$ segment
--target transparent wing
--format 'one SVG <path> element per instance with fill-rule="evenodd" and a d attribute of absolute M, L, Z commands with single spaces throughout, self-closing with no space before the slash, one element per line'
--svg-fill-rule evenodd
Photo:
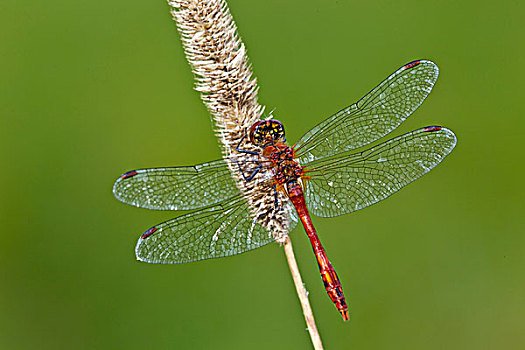
<path fill-rule="evenodd" d="M 199 210 L 195 212 L 183 215 L 155 226 L 146 231 L 140 238 L 136 247 L 136 255 L 139 260 L 151 263 L 185 263 L 200 260 L 235 255 L 267 244 L 275 240 L 268 231 L 250 216 L 248 205 L 240 195 L 230 200 L 218 204 L 212 207 Z"/>
<path fill-rule="evenodd" d="M 442 161 L 452 150 L 456 144 L 456 138 L 453 132 L 443 127 L 432 126 L 410 132 L 380 144 L 363 152 L 336 156 L 330 159 L 318 161 L 305 165 L 311 170 L 305 174 L 313 177 L 307 182 L 306 199 L 309 210 L 315 215 L 323 217 L 332 217 L 356 211 L 383 200 L 426 173 Z"/>
<path fill-rule="evenodd" d="M 161 210 L 192 210 L 216 204 L 228 198 L 234 197 L 240 193 L 234 182 L 227 164 L 223 159 L 193 166 L 133 170 L 122 175 L 115 182 L 113 192 L 116 198 L 124 203 L 143 208 Z"/>
<path fill-rule="evenodd" d="M 439 72 L 438 68 L 433 62 L 423 60 L 411 62 L 405 65 L 392 74 L 356 103 L 342 110 L 320 123 L 305 134 L 298 142 L 295 147 L 296 155 L 302 163 L 324 158 L 340 153 L 356 149 L 381 138 L 395 129 L 418 108 L 431 91 L 438 77 Z"/>

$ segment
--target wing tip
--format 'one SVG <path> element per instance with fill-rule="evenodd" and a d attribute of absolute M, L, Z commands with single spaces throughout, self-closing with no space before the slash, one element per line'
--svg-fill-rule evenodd
<path fill-rule="evenodd" d="M 155 260 L 147 259 L 139 255 L 139 252 L 136 252 L 136 260 L 140 262 L 151 264 L 164 264 L 163 262 Z"/>
<path fill-rule="evenodd" d="M 141 253 L 142 249 L 141 248 L 143 242 L 148 238 L 154 234 L 158 229 L 155 225 L 144 232 L 139 238 L 136 245 L 135 250 L 136 259 L 139 261 L 144 262 L 150 263 L 155 262 L 150 260 L 143 257 Z"/>
<path fill-rule="evenodd" d="M 135 254 L 137 261 L 148 263 L 152 263 L 152 261 L 148 259 L 147 259 L 142 255 L 142 251 L 141 246 L 144 240 L 142 237 L 145 234 L 152 229 L 148 229 L 144 234 L 140 236 L 137 242 L 135 249 Z"/>
<path fill-rule="evenodd" d="M 439 68 L 436 63 L 430 60 L 423 59 L 419 59 L 410 62 L 402 66 L 400 70 L 403 71 L 411 69 L 418 66 L 423 65 L 432 66 L 435 72 L 434 77 L 434 84 L 437 79 L 439 75 Z"/>
<path fill-rule="evenodd" d="M 120 196 L 118 192 L 118 188 L 120 184 L 122 181 L 135 176 L 139 173 L 137 170 L 132 170 L 127 172 L 126 172 L 119 176 L 115 182 L 114 181 L 113 189 L 113 193 L 116 198 L 120 200 Z"/>
<path fill-rule="evenodd" d="M 447 155 L 454 149 L 457 143 L 457 138 L 454 132 L 446 127 L 442 126 L 432 125 L 434 126 L 427 126 L 422 129 L 423 132 L 440 132 L 444 134 L 447 134 L 452 140 L 449 150 L 447 153 Z"/>

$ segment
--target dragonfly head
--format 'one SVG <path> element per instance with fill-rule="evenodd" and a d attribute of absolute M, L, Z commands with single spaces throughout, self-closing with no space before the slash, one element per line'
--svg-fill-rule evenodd
<path fill-rule="evenodd" d="M 250 129 L 249 137 L 251 142 L 256 145 L 262 147 L 268 144 L 272 144 L 280 141 L 285 142 L 286 141 L 284 128 L 281 122 L 277 120 L 273 119 L 267 120 L 262 120 L 254 124 Z"/>

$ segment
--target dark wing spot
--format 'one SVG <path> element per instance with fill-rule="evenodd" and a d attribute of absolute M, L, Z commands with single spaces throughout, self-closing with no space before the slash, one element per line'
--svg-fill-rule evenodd
<path fill-rule="evenodd" d="M 421 61 L 417 60 L 406 64 L 404 67 L 405 70 L 412 68 L 420 64 L 420 62 Z"/>
<path fill-rule="evenodd" d="M 439 131 L 441 130 L 441 126 L 427 126 L 429 127 L 425 127 L 424 130 L 426 132 L 432 132 Z"/>
<path fill-rule="evenodd" d="M 137 175 L 137 171 L 133 170 L 127 172 L 120 176 L 122 177 L 119 178 L 123 179 L 126 179 L 134 176 Z"/>
<path fill-rule="evenodd" d="M 141 235 L 141 239 L 145 239 L 152 235 L 153 233 L 157 231 L 157 228 L 155 227 L 151 227 L 153 228 L 148 229 L 146 232 Z"/>

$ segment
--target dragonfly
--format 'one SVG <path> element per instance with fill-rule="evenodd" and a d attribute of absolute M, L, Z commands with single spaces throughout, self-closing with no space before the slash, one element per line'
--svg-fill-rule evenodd
<path fill-rule="evenodd" d="M 423 127 L 362 150 L 366 146 L 380 139 L 394 130 L 419 107 L 431 91 L 439 75 L 437 64 L 427 60 L 416 60 L 402 66 L 355 103 L 343 109 L 321 122 L 306 133 L 292 146 L 287 146 L 283 124 L 275 119 L 265 119 L 246 127 L 245 134 L 231 155 L 222 159 L 192 166 L 140 169 L 126 172 L 115 181 L 113 192 L 116 198 L 127 204 L 146 209 L 192 211 L 151 227 L 140 236 L 135 249 L 137 259 L 144 262 L 165 264 L 184 263 L 239 254 L 263 246 L 276 240 L 272 232 L 278 225 L 286 234 L 301 222 L 311 243 L 327 294 L 346 322 L 350 317 L 341 282 L 323 247 L 312 222 L 310 213 L 322 217 L 333 217 L 357 211 L 383 200 L 434 168 L 452 151 L 456 144 L 456 135 L 450 130 L 441 126 Z M 259 197 L 273 203 L 257 215 L 257 201 L 250 201 L 239 182 L 252 183 L 256 181 L 260 186 Z"/>

